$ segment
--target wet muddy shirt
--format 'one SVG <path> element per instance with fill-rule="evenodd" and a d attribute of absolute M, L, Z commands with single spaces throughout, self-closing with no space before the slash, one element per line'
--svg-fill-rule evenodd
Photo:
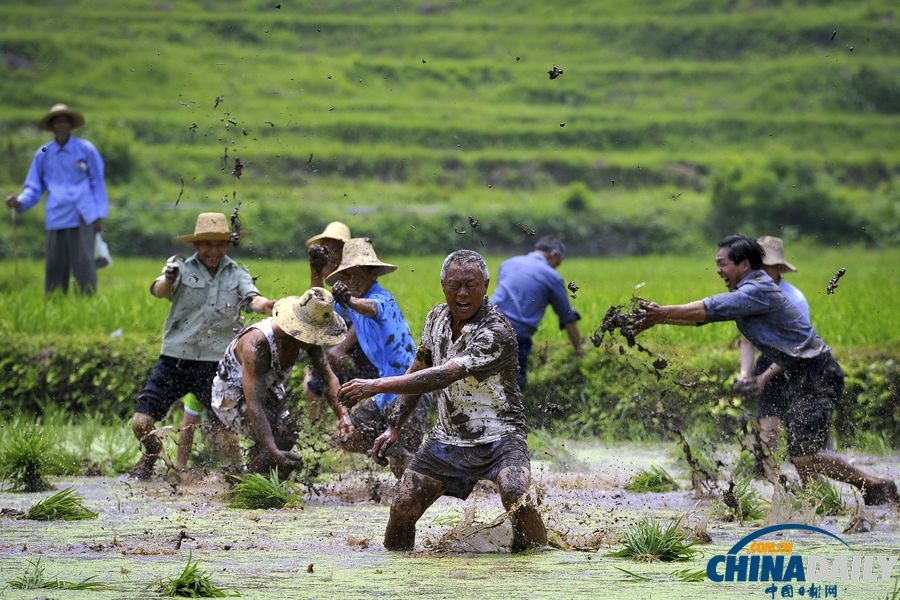
<path fill-rule="evenodd" d="M 368 317 L 335 304 L 335 312 L 351 322 L 355 330 L 360 347 L 365 355 L 378 371 L 378 377 L 396 376 L 404 374 L 412 363 L 416 353 L 416 347 L 407 324 L 393 295 L 376 281 L 363 297 L 375 304 L 377 313 L 374 317 Z M 383 412 L 386 406 L 393 406 L 397 394 L 379 394 L 374 397 L 374 401 Z"/>
<path fill-rule="evenodd" d="M 173 285 L 170 298 L 172 305 L 164 327 L 161 354 L 180 359 L 218 362 L 229 343 L 243 326 L 240 315 L 240 302 L 246 295 L 259 293 L 247 271 L 226 255 L 222 260 L 215 276 L 211 275 L 196 253 L 186 259 L 176 256 L 169 259 L 179 265 L 179 274 Z"/>
<path fill-rule="evenodd" d="M 216 375 L 213 380 L 211 404 L 218 417 L 226 426 L 239 433 L 246 435 L 252 434 L 251 429 L 247 422 L 247 414 L 243 386 L 243 366 L 235 354 L 237 343 L 244 334 L 253 329 L 257 329 L 265 335 L 268 342 L 270 354 L 270 367 L 264 378 L 267 397 L 256 400 L 266 411 L 270 421 L 279 415 L 268 413 L 283 410 L 286 393 L 284 384 L 290 375 L 293 365 L 283 368 L 280 364 L 272 326 L 275 318 L 269 317 L 244 329 L 239 335 L 230 342 L 218 366 Z M 302 358 L 303 353 L 301 349 L 298 360 Z"/>
<path fill-rule="evenodd" d="M 452 360 L 465 370 L 467 376 L 438 391 L 438 421 L 430 436 L 440 442 L 460 446 L 473 446 L 497 441 L 505 434 L 528 435 L 521 393 L 517 384 L 518 356 L 515 333 L 504 317 L 485 298 L 481 309 L 463 328 L 459 338 L 454 342 L 452 338 L 450 309 L 447 304 L 438 305 L 431 310 L 426 318 L 418 357 L 428 366 L 440 366 Z"/>
<path fill-rule="evenodd" d="M 799 307 L 790 300 L 764 270 L 751 270 L 737 285 L 735 291 L 723 293 L 708 297 L 703 300 L 707 313 L 706 322 L 734 320 L 741 333 L 770 360 L 788 370 L 805 359 L 815 358 L 830 351 L 830 347 L 821 339 Z"/>

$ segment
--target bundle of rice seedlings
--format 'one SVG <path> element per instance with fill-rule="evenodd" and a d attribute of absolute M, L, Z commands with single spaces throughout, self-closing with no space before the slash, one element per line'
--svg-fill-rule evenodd
<path fill-rule="evenodd" d="M 625 488 L 627 490 L 640 493 L 655 492 L 665 492 L 676 491 L 680 488 L 673 478 L 663 469 L 657 466 L 653 466 L 648 470 L 642 470 L 633 476 Z"/>
<path fill-rule="evenodd" d="M 45 477 L 60 472 L 60 455 L 53 439 L 37 426 L 23 423 L 16 435 L 5 435 L 0 446 L 0 481 L 5 482 L 12 491 L 39 492 L 54 489 Z"/>
<path fill-rule="evenodd" d="M 67 488 L 38 502 L 25 513 L 24 519 L 45 521 L 56 520 L 70 521 L 92 519 L 97 518 L 98 514 L 83 506 L 83 498 L 74 495 L 74 488 Z"/>
<path fill-rule="evenodd" d="M 199 561 L 193 561 L 190 552 L 187 564 L 181 573 L 176 577 L 163 581 L 158 591 L 162 597 L 189 597 L 193 598 L 216 597 L 240 597 L 239 592 L 228 593 L 223 589 L 217 587 L 213 584 L 209 573 L 199 569 Z"/>
<path fill-rule="evenodd" d="M 816 514 L 820 516 L 834 516 L 849 514 L 849 509 L 844 502 L 840 492 L 836 486 L 829 480 L 824 478 L 816 478 L 808 480 L 803 488 L 797 493 L 798 498 L 802 501 L 814 506 Z"/>
<path fill-rule="evenodd" d="M 50 579 L 44 575 L 45 568 L 41 564 L 41 558 L 27 561 L 32 568 L 26 570 L 24 574 L 12 580 L 8 580 L 6 584 L 15 589 L 23 589 L 27 590 L 34 589 L 79 590 L 100 590 L 106 587 L 105 582 L 97 582 L 91 581 L 95 577 L 90 577 L 78 582 L 72 582 L 56 579 Z"/>
<path fill-rule="evenodd" d="M 751 487 L 752 479 L 748 477 L 740 480 L 736 483 L 731 480 L 728 490 L 724 493 L 720 510 L 729 519 L 738 521 L 742 524 L 746 521 L 757 521 L 763 519 L 768 512 L 768 506 L 755 489 Z"/>
<path fill-rule="evenodd" d="M 232 508 L 255 509 L 281 508 L 288 504 L 296 504 L 299 500 L 298 490 L 293 482 L 280 480 L 277 474 L 273 469 L 267 477 L 260 474 L 251 474 L 238 477 L 236 482 L 231 491 L 232 498 L 228 506 Z"/>
<path fill-rule="evenodd" d="M 645 517 L 636 524 L 626 529 L 622 549 L 608 555 L 612 557 L 627 558 L 642 562 L 665 561 L 684 561 L 689 560 L 699 553 L 698 549 L 694 548 L 695 543 L 687 540 L 687 534 L 679 528 L 683 516 L 664 527 L 658 520 Z"/>

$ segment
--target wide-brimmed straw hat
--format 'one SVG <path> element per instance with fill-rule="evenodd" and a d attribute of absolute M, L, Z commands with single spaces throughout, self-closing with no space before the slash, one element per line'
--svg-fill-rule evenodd
<path fill-rule="evenodd" d="M 347 332 L 347 326 L 344 320 L 334 312 L 334 300 L 332 294 L 323 288 L 313 287 L 300 296 L 291 296 L 280 299 L 274 305 L 272 314 L 277 324 L 285 333 L 302 342 L 314 345 L 333 345 L 343 341 Z"/>
<path fill-rule="evenodd" d="M 378 276 L 392 272 L 398 268 L 394 265 L 382 262 L 378 259 L 371 242 L 370 238 L 353 238 L 344 243 L 342 256 L 342 260 L 338 268 L 325 279 L 328 284 L 333 284 L 341 273 L 355 267 L 374 267 L 378 269 Z"/>
<path fill-rule="evenodd" d="M 785 259 L 782 239 L 772 236 L 765 236 L 757 240 L 765 252 L 763 259 L 763 265 L 768 266 L 778 266 L 781 272 L 796 272 L 797 270 L 792 264 Z"/>
<path fill-rule="evenodd" d="M 69 108 L 66 104 L 56 103 L 48 110 L 47 114 L 38 121 L 37 125 L 40 129 L 44 129 L 52 131 L 50 124 L 51 119 L 58 116 L 65 116 L 69 117 L 72 123 L 72 129 L 78 128 L 85 124 L 85 119 L 82 114 Z"/>
<path fill-rule="evenodd" d="M 345 243 L 351 239 L 351 233 L 349 227 L 342 222 L 334 221 L 327 225 L 323 232 L 310 238 L 305 242 L 305 246 L 308 248 L 324 239 L 334 239 Z"/>
<path fill-rule="evenodd" d="M 194 234 L 177 236 L 176 239 L 183 242 L 191 243 L 203 241 L 230 241 L 232 233 L 226 217 L 223 213 L 210 212 L 198 214 Z M 238 237 L 242 238 L 246 235 L 246 231 L 241 231 Z"/>

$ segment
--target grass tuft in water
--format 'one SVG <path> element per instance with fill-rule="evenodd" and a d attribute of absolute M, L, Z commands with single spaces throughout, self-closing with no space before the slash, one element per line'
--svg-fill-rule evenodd
<path fill-rule="evenodd" d="M 83 498 L 74 495 L 74 488 L 67 488 L 38 502 L 27 511 L 23 518 L 31 520 L 47 521 L 56 520 L 74 521 L 92 519 L 97 518 L 97 513 L 83 506 Z"/>
<path fill-rule="evenodd" d="M 723 495 L 723 501 L 716 510 L 728 520 L 732 520 L 741 522 L 762 520 L 767 515 L 768 509 L 767 503 L 751 485 L 752 479 L 748 477 L 740 480 Z"/>
<path fill-rule="evenodd" d="M 663 526 L 660 521 L 650 518 L 644 518 L 636 524 L 626 529 L 622 549 L 608 555 L 619 558 L 629 558 L 640 562 L 669 561 L 684 561 L 689 560 L 699 553 L 698 549 L 694 548 L 695 543 L 687 540 L 687 534 L 679 528 L 683 517 L 671 521 L 667 526 Z"/>
<path fill-rule="evenodd" d="M 694 583 L 706 581 L 706 570 L 677 569 L 672 571 L 664 578 L 658 578 L 647 575 L 643 575 L 617 566 L 616 568 L 630 577 L 624 581 L 633 582 L 667 581 L 673 579 L 677 581 L 688 583 Z"/>
<path fill-rule="evenodd" d="M 31 492 L 39 492 L 54 489 L 45 477 L 59 472 L 60 455 L 52 438 L 44 432 L 42 428 L 32 424 L 21 423 L 9 428 L 16 433 L 9 433 L 0 440 L 0 478 L 12 491 Z"/>
<path fill-rule="evenodd" d="M 267 477 L 260 474 L 252 474 L 239 477 L 238 482 L 233 487 L 231 491 L 232 498 L 228 506 L 232 508 L 255 509 L 281 508 L 288 504 L 293 504 L 299 501 L 298 491 L 294 483 L 290 481 L 280 481 L 275 471 L 271 471 Z"/>
<path fill-rule="evenodd" d="M 822 478 L 815 478 L 808 481 L 801 490 L 797 492 L 798 499 L 815 507 L 816 514 L 820 516 L 835 516 L 844 515 L 849 513 L 849 509 L 845 503 L 838 488 L 829 480 Z"/>
<path fill-rule="evenodd" d="M 193 598 L 216 597 L 240 597 L 239 592 L 228 593 L 223 589 L 217 587 L 211 582 L 210 574 L 199 568 L 199 561 L 193 561 L 191 552 L 186 566 L 179 576 L 163 581 L 158 591 L 162 597 L 189 597 Z"/>
<path fill-rule="evenodd" d="M 7 583 L 11 588 L 24 590 L 39 589 L 78 590 L 101 590 L 106 588 L 106 583 L 91 581 L 95 577 L 90 577 L 78 582 L 72 582 L 55 579 L 51 579 L 45 576 L 45 569 L 41 564 L 41 559 L 39 558 L 33 561 L 29 559 L 28 563 L 32 566 L 22 575 L 12 580 L 8 580 Z"/>
<path fill-rule="evenodd" d="M 648 470 L 642 470 L 632 477 L 625 489 L 633 492 L 642 493 L 654 492 L 652 493 L 676 491 L 680 488 L 677 483 L 665 470 L 657 466 L 653 466 Z"/>

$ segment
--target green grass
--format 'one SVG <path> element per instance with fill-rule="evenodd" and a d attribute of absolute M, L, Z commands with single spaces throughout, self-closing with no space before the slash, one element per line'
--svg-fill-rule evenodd
<path fill-rule="evenodd" d="M 0 482 L 13 491 L 24 492 L 39 492 L 54 489 L 47 478 L 52 475 L 57 475 L 71 471 L 71 456 L 63 450 L 55 433 L 31 422 L 29 418 L 23 415 L 9 419 L 6 426 L 0 430 Z"/>
<path fill-rule="evenodd" d="M 86 508 L 83 504 L 84 499 L 76 495 L 73 488 L 67 488 L 38 502 L 27 510 L 23 518 L 30 520 L 47 521 L 60 520 L 73 521 L 94 519 L 98 517 L 98 513 Z"/>
<path fill-rule="evenodd" d="M 834 483 L 824 478 L 810 479 L 796 494 L 799 501 L 814 506 L 816 514 L 820 516 L 834 516 L 845 515 L 849 513 L 849 508 L 843 500 L 840 491 Z"/>
<path fill-rule="evenodd" d="M 634 475 L 626 485 L 625 489 L 634 492 L 642 493 L 655 492 L 660 493 L 664 492 L 677 491 L 679 487 L 676 481 L 662 468 L 657 466 L 653 466 L 648 469 L 642 470 Z"/>
<path fill-rule="evenodd" d="M 622 549 L 608 555 L 617 558 L 629 558 L 638 562 L 673 561 L 686 561 L 691 559 L 701 551 L 693 547 L 695 543 L 687 541 L 687 534 L 679 528 L 683 517 L 670 521 L 667 525 L 663 525 L 659 520 L 645 517 L 625 530 Z"/>
<path fill-rule="evenodd" d="M 72 582 L 56 579 L 52 579 L 45 575 L 45 568 L 41 563 L 41 557 L 28 561 L 30 568 L 26 569 L 25 573 L 7 582 L 9 586 L 15 589 L 26 590 L 46 589 L 80 591 L 107 589 L 107 583 L 91 581 L 94 577 L 87 578 L 78 582 Z"/>
<path fill-rule="evenodd" d="M 158 593 L 164 597 L 189 597 L 193 598 L 216 597 L 240 597 L 239 592 L 229 593 L 225 590 L 214 585 L 208 572 L 199 569 L 199 560 L 193 562 L 191 553 L 183 570 L 178 576 L 162 581 Z"/>
<path fill-rule="evenodd" d="M 646 582 L 672 580 L 688 583 L 693 583 L 704 582 L 706 579 L 706 570 L 678 569 L 671 571 L 664 580 L 653 576 L 640 574 L 617 566 L 615 568 L 625 573 L 629 578 L 624 581 L 633 582 Z"/>
<path fill-rule="evenodd" d="M 728 519 L 743 523 L 747 521 L 758 521 L 764 518 L 768 511 L 768 504 L 752 486 L 752 478 L 748 477 L 737 481 L 731 491 L 733 498 L 733 505 L 726 504 L 724 500 L 717 506 L 717 511 Z"/>
<path fill-rule="evenodd" d="M 266 476 L 257 473 L 241 476 L 231 490 L 231 499 L 228 506 L 232 508 L 249 509 L 259 509 L 282 508 L 286 505 L 296 503 L 300 500 L 296 486 L 293 482 L 280 480 L 276 472 L 272 471 Z"/>

